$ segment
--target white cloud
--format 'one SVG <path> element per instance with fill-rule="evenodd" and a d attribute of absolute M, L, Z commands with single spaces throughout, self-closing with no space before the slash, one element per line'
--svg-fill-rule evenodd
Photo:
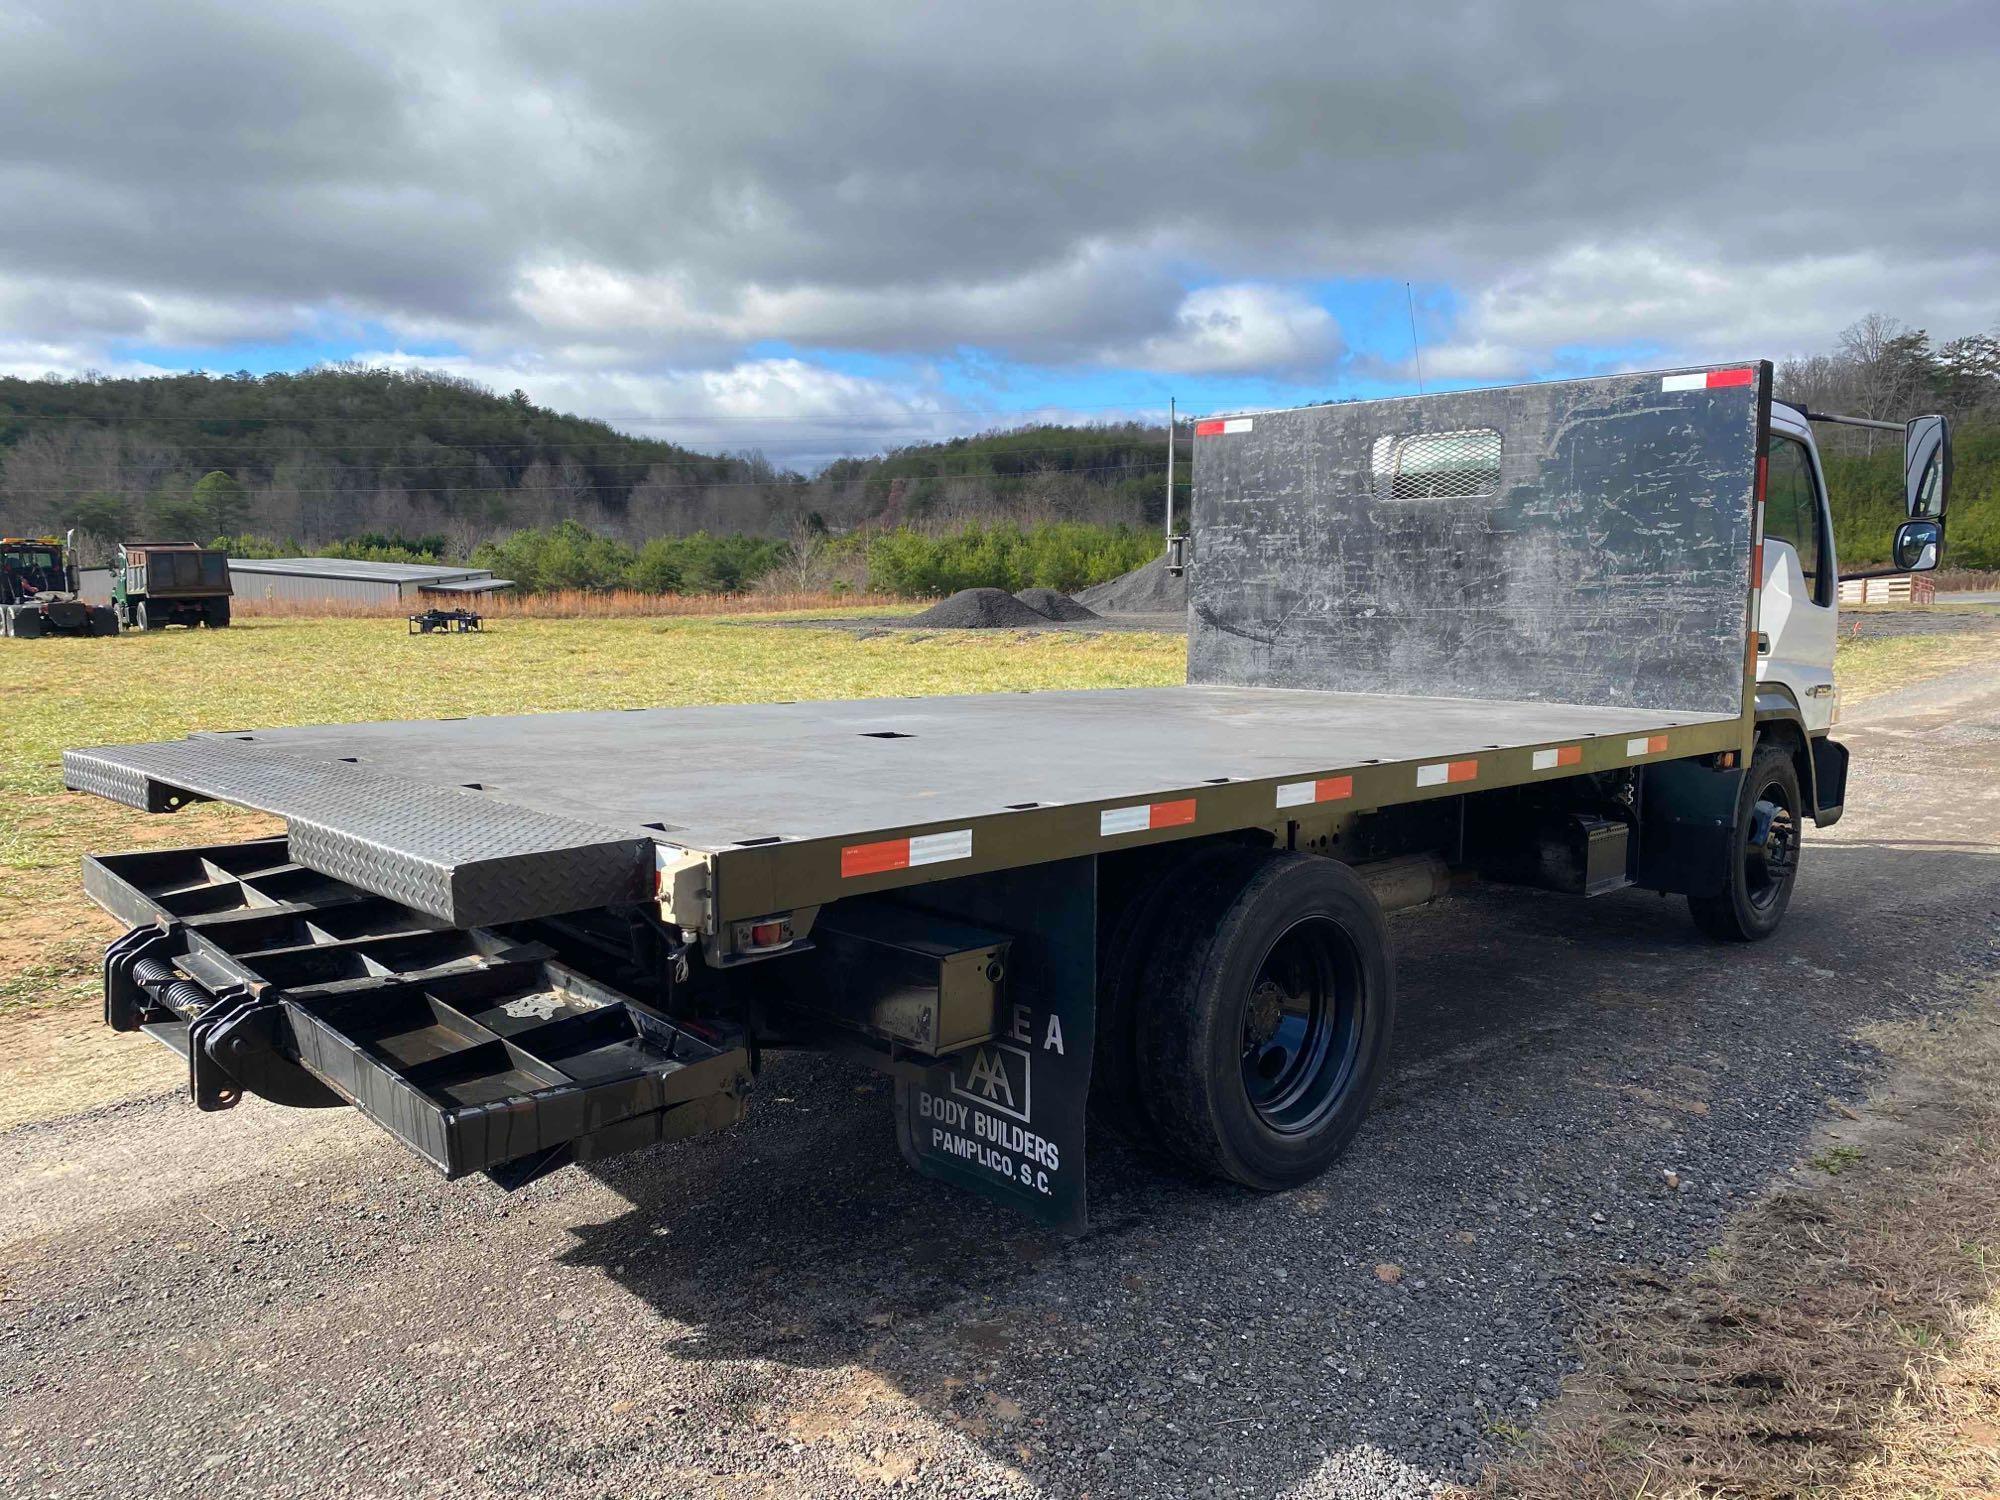
<path fill-rule="evenodd" d="M 1281 287 L 1245 283 L 1201 288 L 1188 295 L 1177 310 L 1171 331 L 1148 338 L 1135 349 L 1106 351 L 1102 361 L 1180 373 L 1287 375 L 1319 371 L 1330 367 L 1344 351 L 1340 330 L 1331 313 L 1299 292 Z"/>
<path fill-rule="evenodd" d="M 1999 313 L 2000 250 L 1895 263 L 1868 251 L 1762 260 L 1718 255 L 1712 248 L 1658 241 L 1649 243 L 1583 244 L 1500 276 L 1481 288 L 1456 320 L 1449 342 L 1424 352 L 1424 372 L 1431 378 L 1473 380 L 1511 377 L 1548 367 L 1559 351 L 1644 344 L 1643 364 L 1710 361 L 1750 356 L 1780 358 L 1825 350 L 1860 313 L 1876 308 L 1914 309 L 1937 322 L 1940 337 L 1979 328 Z"/>
<path fill-rule="evenodd" d="M 613 425 L 636 435 L 666 439 L 704 452 L 741 448 L 745 430 L 759 433 L 758 446 L 780 465 L 811 467 L 853 451 L 857 434 L 865 439 L 860 451 L 948 436 L 963 429 L 963 419 L 941 398 L 790 358 L 741 361 L 716 369 L 642 371 L 585 368 L 528 357 L 506 360 L 419 356 L 396 350 L 359 355 L 361 363 L 381 367 L 443 371 L 502 392 L 520 388 L 538 405 L 601 416 Z"/>

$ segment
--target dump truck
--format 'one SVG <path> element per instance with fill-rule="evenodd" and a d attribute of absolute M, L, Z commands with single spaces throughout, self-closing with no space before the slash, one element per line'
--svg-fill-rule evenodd
<path fill-rule="evenodd" d="M 227 552 L 189 542 L 128 542 L 120 545 L 111 570 L 111 594 L 114 608 L 128 628 L 144 631 L 172 626 L 223 628 L 230 624 L 232 588 Z"/>
<path fill-rule="evenodd" d="M 1176 687 L 597 711 L 218 732 L 66 753 L 67 785 L 157 813 L 213 798 L 283 818 L 282 837 L 88 858 L 85 889 L 130 927 L 105 958 L 105 1019 L 177 1049 L 199 1108 L 223 1109 L 249 1093 L 290 1106 L 353 1105 L 449 1178 L 481 1173 L 509 1189 L 554 1170 L 717 1130 L 740 1118 L 767 1057 L 784 1048 L 828 1049 L 891 1077 L 900 1150 L 913 1168 L 1071 1233 L 1087 1224 L 1087 1120 L 1224 1181 L 1272 1192 L 1307 1182 L 1341 1155 L 1383 1078 L 1397 1006 L 1389 913 L 1480 878 L 1592 900 L 1632 887 L 1683 895 L 1700 929 L 1725 944 L 1769 938 L 1780 926 L 1800 873 L 1805 827 L 1842 814 L 1849 757 L 1835 737 L 1836 562 L 1810 416 L 1774 400 L 1768 361 L 1704 368 L 1213 417 L 1195 424 L 1191 526 L 1175 548 L 1190 577 L 1187 681 Z M 1942 555 L 1951 445 L 1944 421 L 1905 424 L 1908 515 L 1893 543 L 1899 567 L 1932 568 Z"/>
<path fill-rule="evenodd" d="M 34 638 L 54 634 L 105 636 L 118 634 L 117 616 L 111 608 L 81 600 L 73 534 L 64 537 L 0 538 L 0 637 Z"/>

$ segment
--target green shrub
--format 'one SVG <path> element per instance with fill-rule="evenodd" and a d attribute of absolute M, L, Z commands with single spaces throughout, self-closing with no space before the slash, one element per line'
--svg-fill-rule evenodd
<path fill-rule="evenodd" d="M 1158 534 L 1124 526 L 1108 527 L 1071 522 L 1052 522 L 1024 529 L 1013 524 L 973 525 L 949 533 L 931 534 L 903 528 L 877 535 L 869 542 L 867 555 L 871 587 L 909 597 L 944 595 L 970 587 L 992 587 L 1015 591 L 1029 587 L 1047 587 L 1071 592 L 1131 571 L 1159 553 L 1163 544 Z"/>

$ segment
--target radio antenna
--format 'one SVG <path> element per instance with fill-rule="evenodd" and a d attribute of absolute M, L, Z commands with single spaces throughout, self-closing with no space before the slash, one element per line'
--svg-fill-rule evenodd
<path fill-rule="evenodd" d="M 1410 282 L 1406 280 L 1405 285 L 1413 352 L 1420 395 L 1425 393 L 1425 387 L 1421 359 L 1421 352 L 1414 309 L 1414 300 Z"/>

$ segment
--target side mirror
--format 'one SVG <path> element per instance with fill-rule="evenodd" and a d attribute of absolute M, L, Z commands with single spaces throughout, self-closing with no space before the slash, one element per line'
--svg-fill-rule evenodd
<path fill-rule="evenodd" d="M 1911 517 L 1941 517 L 1945 514 L 1952 462 L 1949 426 L 1943 415 L 1928 415 L 1912 419 L 1906 425 L 1905 462 L 1906 512 Z"/>
<path fill-rule="evenodd" d="M 1939 566 L 1943 545 L 1943 528 L 1940 522 L 1930 519 L 1905 521 L 1898 527 L 1892 548 L 1894 567 L 1903 572 L 1929 571 Z"/>

